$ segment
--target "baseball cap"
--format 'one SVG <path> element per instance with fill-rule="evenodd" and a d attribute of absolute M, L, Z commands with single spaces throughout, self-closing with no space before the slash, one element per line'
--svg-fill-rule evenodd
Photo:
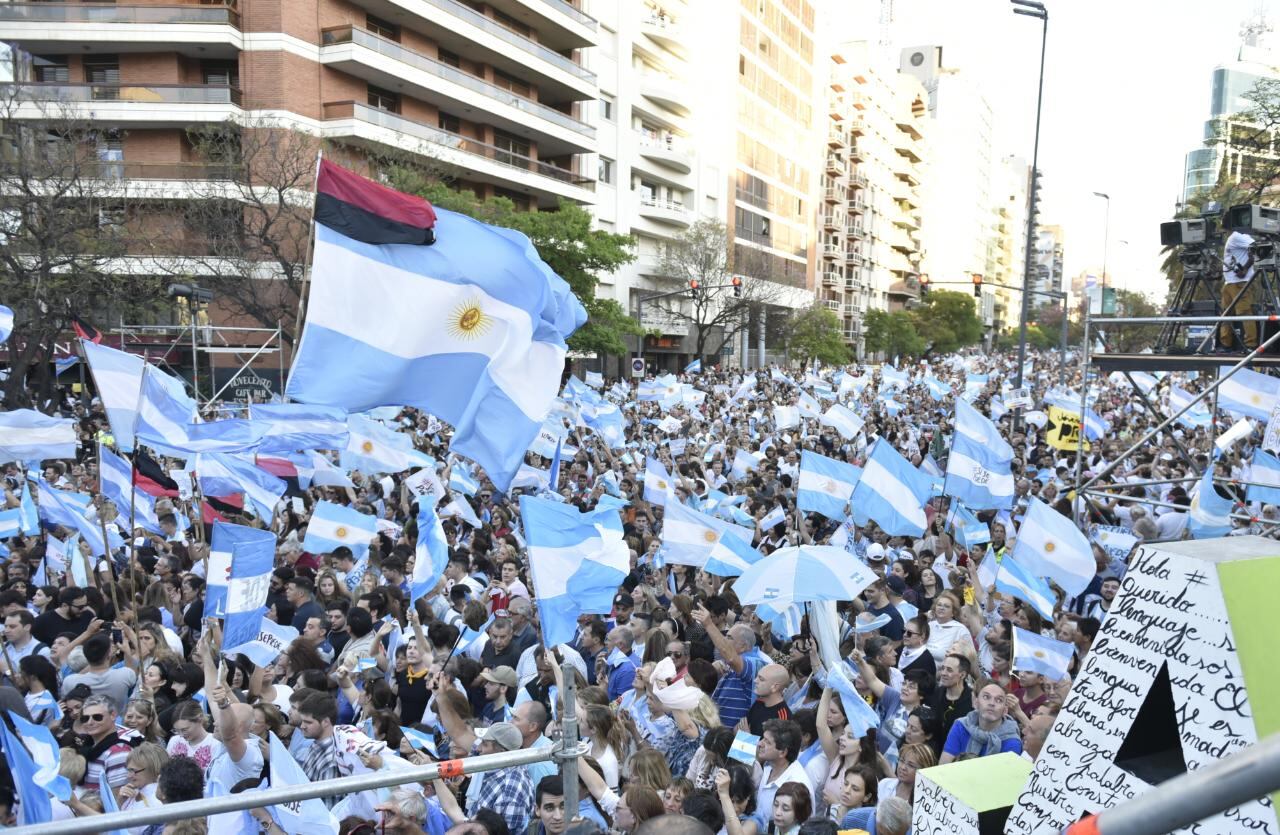
<path fill-rule="evenodd" d="M 905 581 L 902 577 L 895 575 L 891 575 L 886 580 L 888 587 L 894 594 L 901 595 L 905 593 L 906 589 L 906 585 Z"/>
<path fill-rule="evenodd" d="M 502 665 L 490 670 L 486 669 L 481 673 L 481 677 L 487 681 L 509 687 L 516 687 L 518 682 L 517 675 L 514 669 L 509 666 Z"/>
<path fill-rule="evenodd" d="M 628 594 L 618 593 L 614 599 L 614 609 L 622 608 L 629 609 L 634 609 L 634 602 L 631 596 Z"/>
<path fill-rule="evenodd" d="M 873 543 L 867 547 L 866 555 L 869 560 L 882 561 L 885 559 L 885 547 L 878 543 Z"/>
<path fill-rule="evenodd" d="M 523 743 L 523 737 L 520 731 L 512 724 L 508 722 L 500 722 L 492 725 L 485 730 L 481 738 L 492 742 L 499 748 L 505 751 L 510 751 L 520 749 Z"/>

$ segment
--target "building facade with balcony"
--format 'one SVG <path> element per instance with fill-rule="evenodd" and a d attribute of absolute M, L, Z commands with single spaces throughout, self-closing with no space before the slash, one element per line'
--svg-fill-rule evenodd
<path fill-rule="evenodd" d="M 998 334 L 1008 334 L 1018 328 L 1021 310 L 1021 290 L 1026 264 L 1026 240 L 1030 174 L 1030 166 L 1024 158 L 1014 155 L 1002 157 L 997 168 L 996 185 L 993 192 L 995 198 L 993 228 L 997 248 L 995 277 L 993 290 L 994 300 L 993 316 L 995 329 Z"/>

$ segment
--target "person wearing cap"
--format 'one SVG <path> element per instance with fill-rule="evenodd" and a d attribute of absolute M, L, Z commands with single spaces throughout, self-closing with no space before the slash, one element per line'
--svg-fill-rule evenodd
<path fill-rule="evenodd" d="M 905 625 L 906 620 L 916 616 L 920 611 L 917 607 L 905 599 L 908 589 L 905 578 L 894 574 L 889 574 L 886 578 L 886 583 L 889 600 L 902 616 Z"/>
<path fill-rule="evenodd" d="M 889 618 L 889 622 L 879 628 L 879 632 L 897 645 L 902 641 L 904 625 L 903 616 L 889 598 L 887 581 L 883 577 L 874 581 L 864 592 L 867 611 L 872 614 L 874 618 L 884 616 Z"/>
<path fill-rule="evenodd" d="M 479 792 L 466 808 L 468 816 L 474 818 L 478 811 L 487 808 L 502 816 L 512 833 L 522 833 L 528 826 L 534 804 L 533 787 L 526 766 L 513 766 L 485 773 Z M 523 734 L 510 722 L 499 722 L 486 729 L 482 738 L 476 739 L 471 753 L 485 755 L 518 750 L 523 746 Z"/>
<path fill-rule="evenodd" d="M 865 554 L 868 566 L 879 576 L 883 576 L 887 568 L 886 553 L 885 546 L 877 542 L 872 542 L 867 548 Z"/>
<path fill-rule="evenodd" d="M 513 667 L 502 665 L 495 668 L 483 670 L 480 675 L 485 682 L 484 689 L 486 703 L 480 715 L 481 720 L 488 723 L 501 722 L 509 722 L 511 717 L 511 703 L 514 688 L 519 684 Z"/>

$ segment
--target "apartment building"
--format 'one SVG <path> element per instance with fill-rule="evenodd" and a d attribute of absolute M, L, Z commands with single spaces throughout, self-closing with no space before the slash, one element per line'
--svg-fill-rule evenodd
<path fill-rule="evenodd" d="M 1026 263 L 1026 240 L 1030 174 L 1030 166 L 1024 158 L 1011 154 L 1000 159 L 993 189 L 994 203 L 993 231 L 997 248 L 993 290 L 994 300 L 993 321 L 997 334 L 1009 333 L 1018 327 L 1020 318 L 1021 290 Z"/>

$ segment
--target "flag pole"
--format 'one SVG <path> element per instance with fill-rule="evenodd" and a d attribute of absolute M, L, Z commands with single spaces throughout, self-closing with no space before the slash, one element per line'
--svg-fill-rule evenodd
<path fill-rule="evenodd" d="M 131 467 L 130 502 L 129 559 L 130 589 L 133 596 L 132 602 L 136 602 L 137 587 L 136 524 L 135 517 L 137 468 L 135 451 L 133 457 L 129 459 Z"/>

